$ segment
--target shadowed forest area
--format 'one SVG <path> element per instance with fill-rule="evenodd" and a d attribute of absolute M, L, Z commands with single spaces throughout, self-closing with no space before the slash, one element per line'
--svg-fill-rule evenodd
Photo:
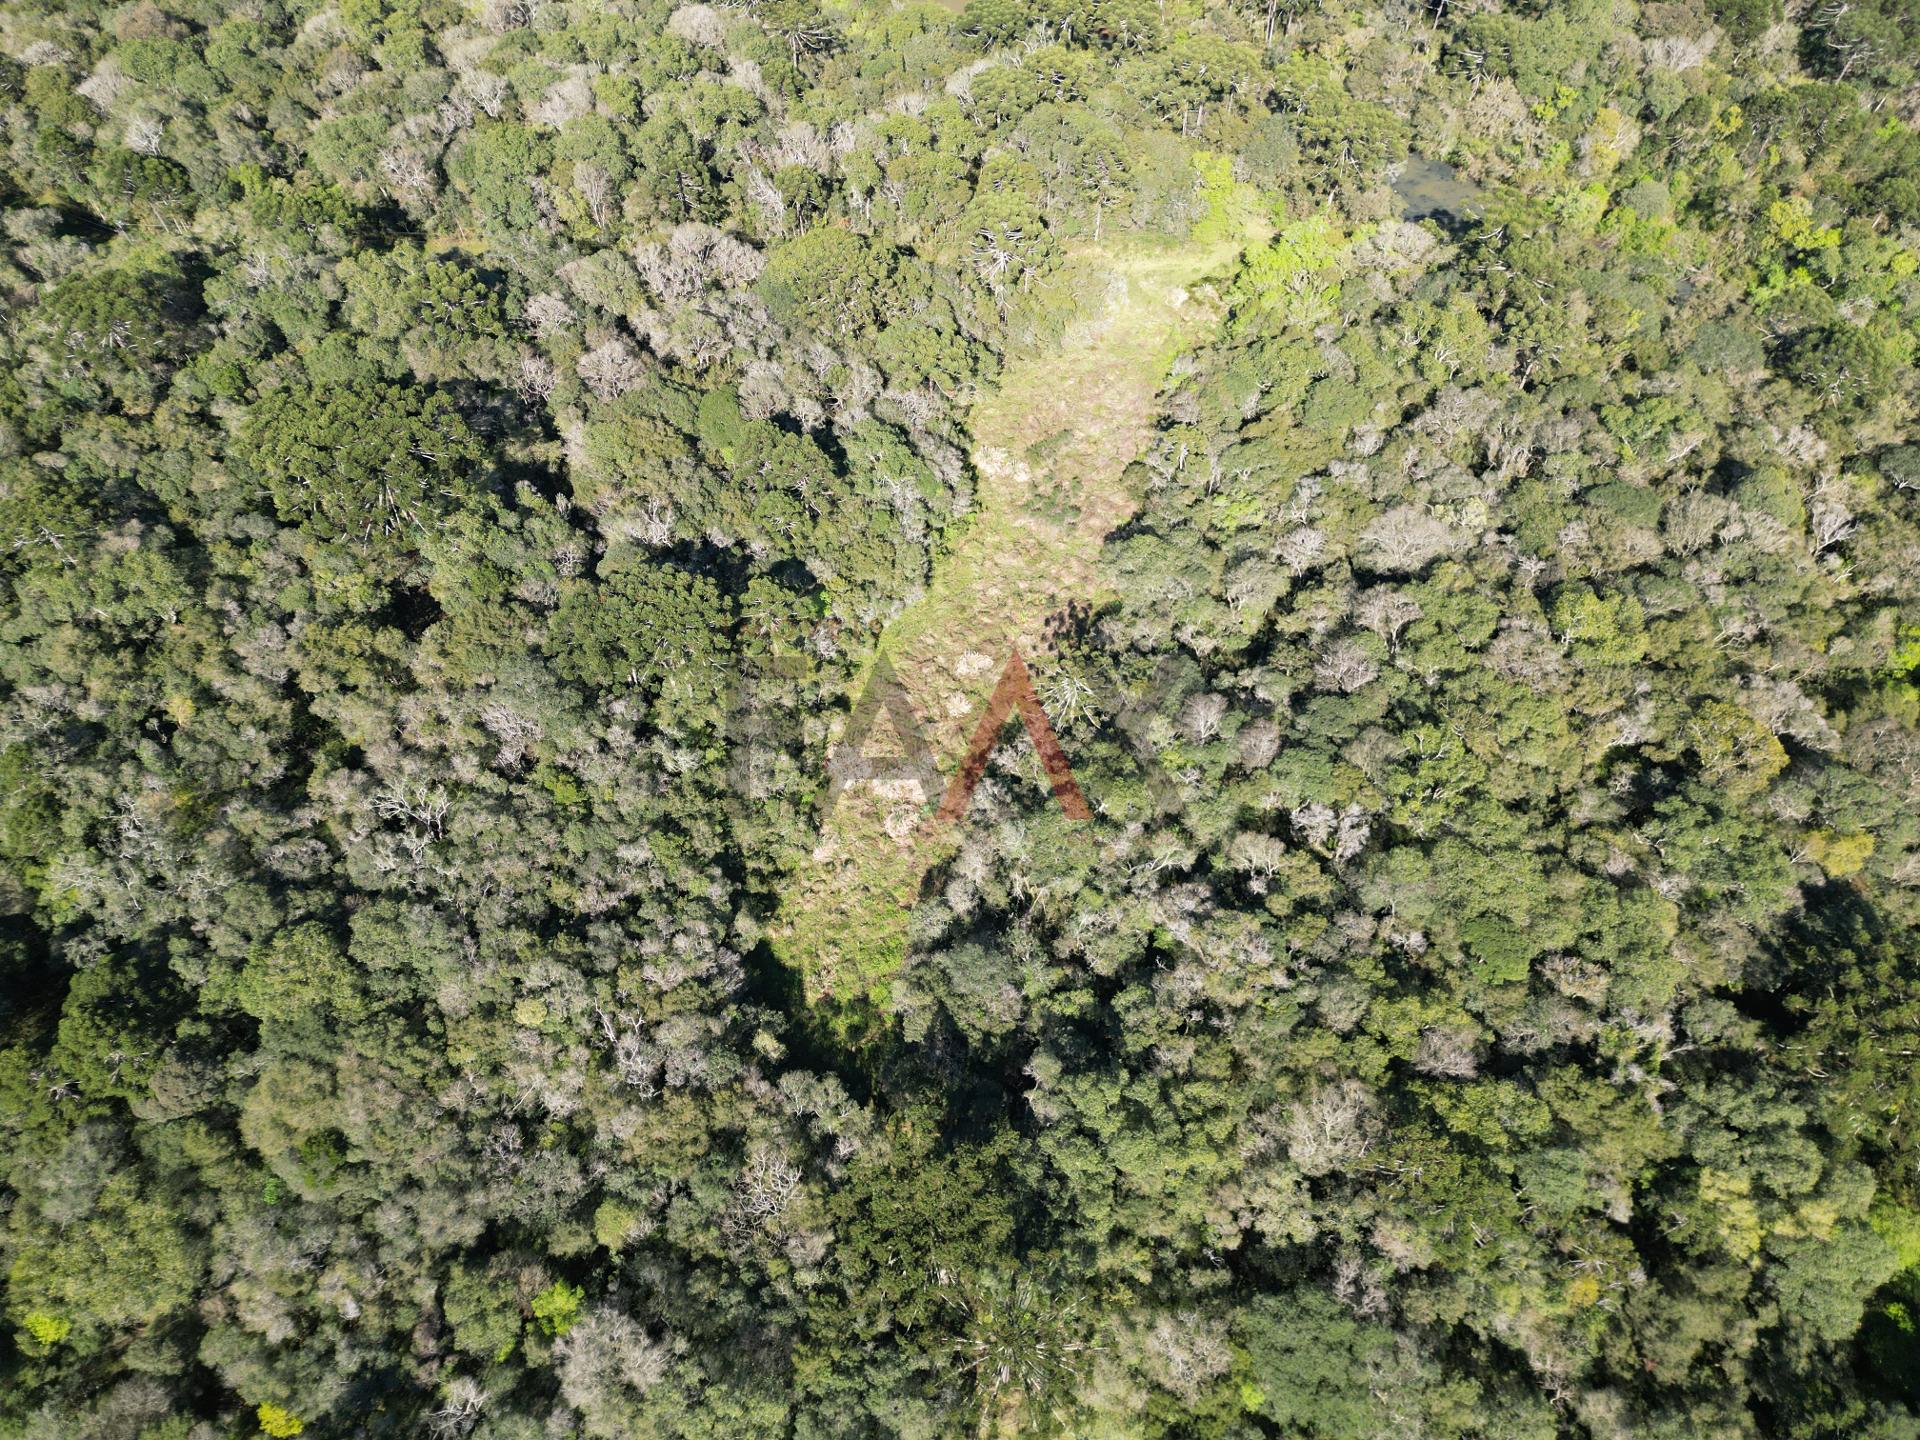
<path fill-rule="evenodd" d="M 899 0 L 0 0 L 0 1440 L 795 1440 L 1059 1436 L 1207 1440 L 1920 1440 L 1920 417 L 1920 11 L 1913 0 Z M 1016 644 L 1093 815 L 1066 817 L 1013 718 L 961 822 L 924 839 L 942 785 Z M 902 744 L 857 711 L 877 675 L 896 677 L 935 773 L 844 775 L 852 750 Z"/>

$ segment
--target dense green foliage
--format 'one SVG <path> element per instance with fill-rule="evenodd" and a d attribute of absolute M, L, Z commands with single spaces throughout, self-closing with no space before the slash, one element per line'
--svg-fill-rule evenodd
<path fill-rule="evenodd" d="M 1315 4 L 1307 0 L 761 0 L 732 7 L 625 0 L 4 0 L 0 26 L 0 1295 L 0 1438 L 1081 1436 L 1920 1438 L 1920 165 L 1914 0 Z M 805 1002 L 764 943 L 781 875 L 806 862 L 852 680 L 973 508 L 968 403 L 1075 319 L 1090 248 L 1230 244 L 1250 214 L 1261 236 L 1212 285 L 1217 334 L 1173 365 L 1131 522 L 1106 542 L 1109 591 L 1033 667 L 1097 818 L 1069 823 L 1008 743 L 918 905 L 887 1009 L 853 1023 Z"/>

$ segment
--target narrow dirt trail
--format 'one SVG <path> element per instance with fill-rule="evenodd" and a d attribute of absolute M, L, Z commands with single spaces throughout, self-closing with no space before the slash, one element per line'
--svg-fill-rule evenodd
<path fill-rule="evenodd" d="M 1228 264 L 1241 248 L 1239 240 L 1141 255 L 1084 252 L 1075 258 L 1088 277 L 1086 312 L 1053 348 L 1009 363 L 994 391 L 977 401 L 968 419 L 979 486 L 975 509 L 951 549 L 938 560 L 928 591 L 889 626 L 880 647 L 945 775 L 950 774 L 1010 654 L 1017 647 L 1034 663 L 1036 681 L 1044 685 L 1044 658 L 1037 658 L 1048 620 L 1071 603 L 1098 601 L 1097 562 L 1104 538 L 1131 515 L 1138 501 L 1122 477 L 1153 433 L 1157 397 L 1175 357 L 1200 339 L 1218 315 L 1190 294 L 1191 287 Z M 905 750 L 884 714 L 864 737 L 850 738 L 884 773 L 848 786 L 828 816 L 811 858 L 790 880 L 769 938 L 784 963 L 801 974 L 809 1000 L 882 1001 L 888 978 L 904 958 L 907 916 L 926 872 L 948 848 L 920 827 L 939 790 L 885 768 Z"/>

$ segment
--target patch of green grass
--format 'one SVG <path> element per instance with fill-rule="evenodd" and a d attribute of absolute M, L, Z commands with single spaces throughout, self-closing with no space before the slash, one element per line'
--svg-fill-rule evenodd
<path fill-rule="evenodd" d="M 1072 601 L 1098 603 L 1098 556 L 1105 536 L 1132 513 L 1137 498 L 1128 493 L 1123 473 L 1151 437 L 1158 394 L 1175 359 L 1219 322 L 1219 309 L 1192 289 L 1233 262 L 1247 241 L 1265 238 L 1258 220 L 1235 203 L 1202 244 L 1092 248 L 1076 256 L 1064 292 L 1092 298 L 1045 343 L 1010 358 L 997 389 L 979 398 L 969 417 L 978 487 L 975 512 L 950 534 L 925 595 L 891 624 L 880 646 L 907 693 L 934 753 L 948 770 L 957 762 L 981 708 L 1014 648 L 1036 654 L 1047 619 Z M 885 1025 L 891 978 L 906 958 L 908 918 L 926 875 L 958 846 L 957 829 L 907 831 L 932 812 L 941 797 L 926 794 L 919 806 L 850 786 L 826 820 L 812 859 L 789 877 L 767 936 L 779 960 L 800 974 L 807 998 L 832 1014 L 830 1029 L 852 1041 Z"/>

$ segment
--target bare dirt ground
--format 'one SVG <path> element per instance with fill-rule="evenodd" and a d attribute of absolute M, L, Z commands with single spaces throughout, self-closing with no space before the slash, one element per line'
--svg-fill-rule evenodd
<path fill-rule="evenodd" d="M 944 773 L 950 773 L 1010 654 L 1018 647 L 1044 687 L 1046 622 L 1071 603 L 1099 603 L 1097 563 L 1102 542 L 1137 506 L 1123 475 L 1148 442 L 1169 368 L 1218 319 L 1216 308 L 1193 289 L 1235 258 L 1241 240 L 1140 254 L 1086 251 L 1072 262 L 1085 274 L 1086 311 L 1053 348 L 1011 361 L 994 391 L 977 401 L 969 420 L 979 487 L 975 511 L 936 568 L 927 592 L 889 627 L 881 646 Z M 884 1004 L 887 980 L 904 957 L 907 917 L 926 871 L 950 850 L 950 837 L 922 823 L 941 797 L 937 788 L 895 775 L 851 784 L 832 808 L 809 863 L 792 877 L 770 937 L 783 962 L 801 973 L 809 999 Z M 880 763 L 905 752 L 884 717 L 858 743 L 862 754 Z"/>

